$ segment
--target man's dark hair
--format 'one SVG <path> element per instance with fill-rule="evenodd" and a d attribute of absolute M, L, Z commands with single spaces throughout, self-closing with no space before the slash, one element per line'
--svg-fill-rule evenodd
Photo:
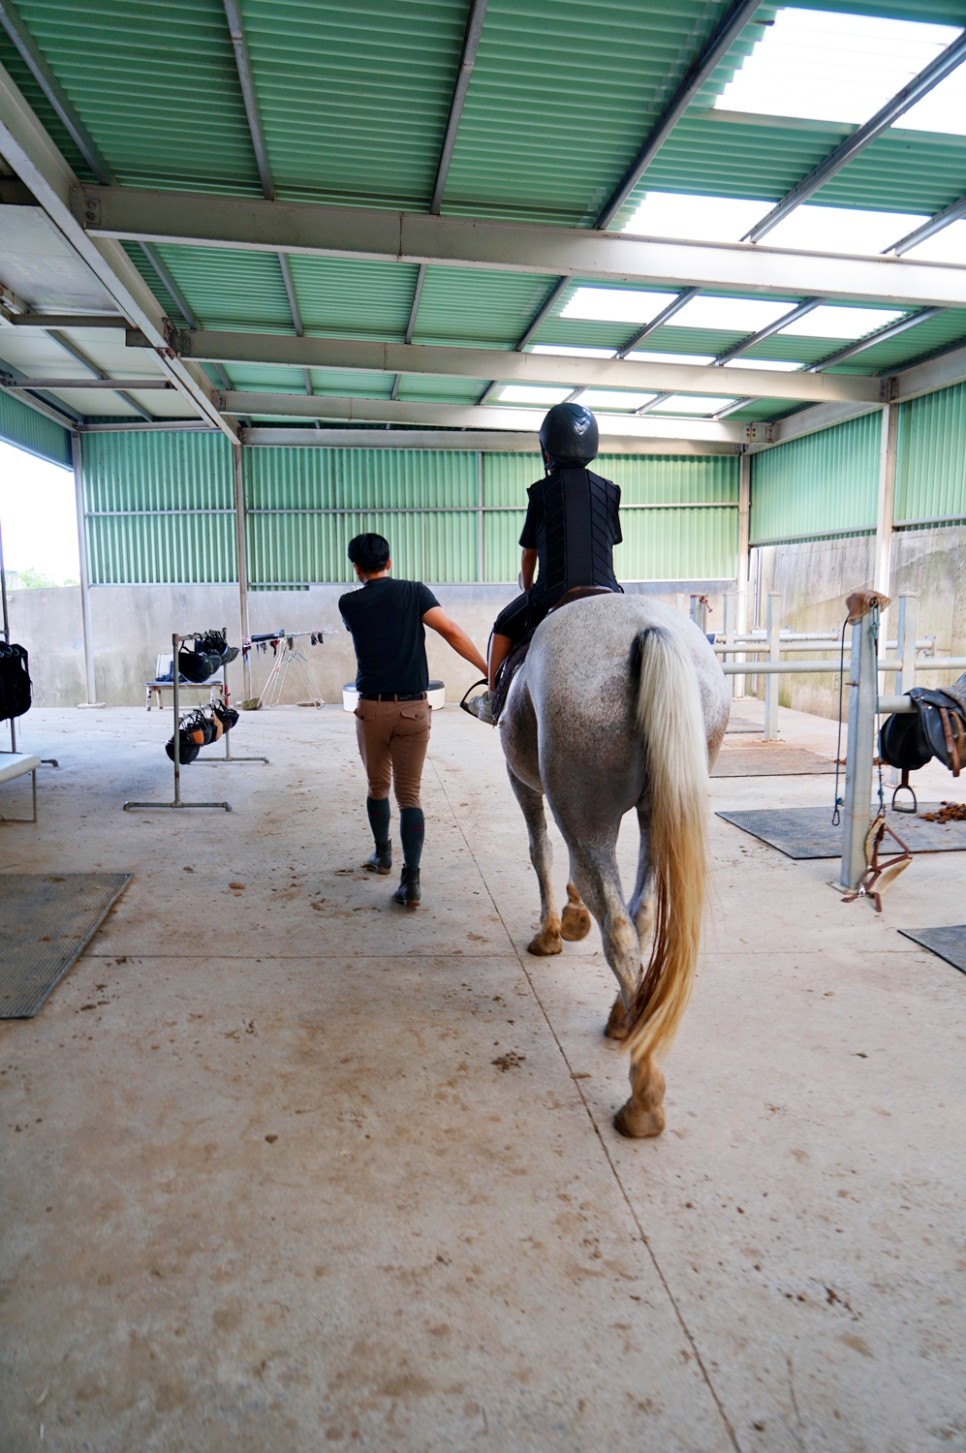
<path fill-rule="evenodd" d="M 349 542 L 348 559 L 366 573 L 376 573 L 385 569 L 390 559 L 390 549 L 388 541 L 381 535 L 374 533 L 367 533 L 355 537 Z"/>

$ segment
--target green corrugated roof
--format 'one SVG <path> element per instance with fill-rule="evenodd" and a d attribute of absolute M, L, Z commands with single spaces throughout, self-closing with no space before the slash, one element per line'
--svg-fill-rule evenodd
<path fill-rule="evenodd" d="M 730 9 L 729 0 L 565 0 L 489 0 L 441 203 L 443 213 L 589 226 L 607 203 L 671 98 Z M 466 0 L 239 0 L 266 149 L 279 198 L 425 211 L 433 193 L 470 10 Z M 20 17 L 119 184 L 262 196 L 223 0 L 71 0 L 17 0 Z M 761 198 L 764 210 L 822 162 L 854 128 L 822 122 L 716 113 L 712 105 L 778 8 L 764 4 L 692 101 L 619 214 L 624 218 L 647 189 Z M 553 271 L 530 274 L 438 265 L 427 268 L 412 341 L 507 350 L 517 347 L 559 279 Z M 901 130 L 901 125 L 877 139 L 827 182 L 812 202 L 929 214 L 957 199 L 965 189 L 966 139 Z M 289 260 L 299 311 L 308 335 L 400 341 L 406 337 L 419 271 L 413 264 L 292 256 Z M 294 321 L 277 256 L 243 250 L 166 245 L 157 252 L 203 327 L 291 334 Z M 966 309 L 956 309 L 860 354 L 834 370 L 851 373 L 892 371 L 963 342 Z M 564 319 L 559 312 L 581 279 L 574 280 L 536 331 L 534 342 L 618 349 L 630 342 L 641 325 Z M 966 25 L 965 0 L 799 0 L 811 8 Z M 0 57 L 79 176 L 91 177 L 71 139 L 4 31 L 0 30 Z M 645 340 L 647 350 L 714 355 L 742 340 L 742 333 L 678 328 L 672 322 Z M 410 376 L 400 380 L 399 399 L 469 402 L 478 396 L 478 381 Z M 311 372 L 317 392 L 388 396 L 393 375 L 332 370 Z M 759 350 L 759 357 L 815 363 L 843 348 L 842 340 L 775 337 Z M 303 370 L 231 365 L 232 384 L 256 391 L 303 390 Z M 177 325 L 187 321 L 138 246 L 124 244 L 131 261 Z M 750 403 L 737 417 L 774 417 L 797 410 L 795 402 Z"/>

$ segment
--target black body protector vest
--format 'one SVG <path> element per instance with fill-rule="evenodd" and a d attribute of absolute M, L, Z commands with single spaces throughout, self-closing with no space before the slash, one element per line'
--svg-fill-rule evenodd
<path fill-rule="evenodd" d="M 594 585 L 620 591 L 613 567 L 613 547 L 622 540 L 619 522 L 620 490 L 613 483 L 582 467 L 562 467 L 531 487 L 531 495 L 539 490 L 542 496 L 542 509 L 536 523 L 536 547 L 539 567 L 533 595 L 538 602 L 550 604 L 575 586 Z"/>

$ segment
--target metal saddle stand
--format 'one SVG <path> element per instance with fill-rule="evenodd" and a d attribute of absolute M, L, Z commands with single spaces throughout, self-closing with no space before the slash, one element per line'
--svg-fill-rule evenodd
<path fill-rule="evenodd" d="M 941 689 L 912 688 L 908 693 L 915 711 L 889 716 L 881 727 L 879 747 L 882 760 L 901 771 L 902 780 L 893 793 L 892 806 L 895 811 L 915 813 L 918 805 L 915 793 L 909 782 L 909 772 L 921 768 L 935 757 L 957 777 L 966 764 L 966 673 L 951 685 Z M 911 806 L 903 807 L 895 800 L 902 789 L 910 792 Z"/>

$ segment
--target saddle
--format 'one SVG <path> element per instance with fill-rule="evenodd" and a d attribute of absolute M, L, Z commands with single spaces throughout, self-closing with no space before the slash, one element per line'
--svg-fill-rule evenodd
<path fill-rule="evenodd" d="M 916 812 L 915 794 L 908 781 L 908 772 L 922 768 L 935 757 L 957 777 L 966 764 L 966 672 L 954 684 L 941 689 L 912 688 L 908 693 L 914 707 L 914 712 L 890 715 L 883 724 L 879 736 L 879 753 L 882 761 L 900 770 L 903 778 L 892 796 L 894 810 Z M 903 788 L 910 792 L 913 806 L 906 808 L 897 807 L 896 796 Z"/>
<path fill-rule="evenodd" d="M 522 640 L 513 647 L 499 669 L 494 686 L 493 701 L 493 721 L 497 722 L 504 707 L 513 678 L 526 657 L 534 634 L 540 621 L 528 627 Z M 615 594 L 608 587 L 594 586 L 577 586 L 570 589 L 546 612 L 547 616 L 578 600 L 594 596 Z"/>

